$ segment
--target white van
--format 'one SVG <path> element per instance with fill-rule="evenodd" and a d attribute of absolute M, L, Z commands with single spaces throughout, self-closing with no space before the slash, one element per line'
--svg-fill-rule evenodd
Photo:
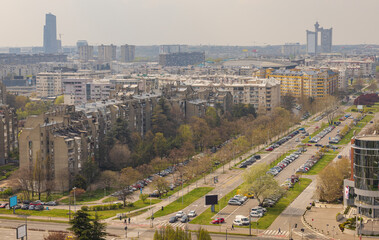
<path fill-rule="evenodd" d="M 248 218 L 242 215 L 238 215 L 235 217 L 235 221 L 241 222 L 243 226 L 244 225 L 249 225 L 249 223 L 250 223 Z"/>

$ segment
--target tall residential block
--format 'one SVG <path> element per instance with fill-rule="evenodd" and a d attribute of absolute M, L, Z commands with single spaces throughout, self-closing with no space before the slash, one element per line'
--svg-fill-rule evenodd
<path fill-rule="evenodd" d="M 83 45 L 82 45 L 78 47 L 79 59 L 83 61 L 88 61 L 93 59 L 93 46 Z"/>
<path fill-rule="evenodd" d="M 109 62 L 115 60 L 116 60 L 116 54 L 117 46 L 116 46 L 112 44 L 110 45 L 102 45 L 98 46 L 98 60 L 100 61 Z"/>
<path fill-rule="evenodd" d="M 57 31 L 56 30 L 56 16 L 50 13 L 49 13 L 47 14 L 46 15 L 46 21 L 44 27 L 44 42 L 43 44 L 45 53 L 57 53 L 58 51 Z"/>
<path fill-rule="evenodd" d="M 121 61 L 124 62 L 130 62 L 134 61 L 135 55 L 135 45 L 130 45 L 126 44 L 121 46 Z"/>

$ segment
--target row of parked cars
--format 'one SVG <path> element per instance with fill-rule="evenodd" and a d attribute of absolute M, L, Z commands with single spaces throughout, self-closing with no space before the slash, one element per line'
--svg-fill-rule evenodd
<path fill-rule="evenodd" d="M 300 166 L 296 172 L 306 173 L 307 172 L 320 160 L 323 155 L 323 154 L 324 153 L 320 152 L 322 154 L 318 154 L 314 155 L 310 158 L 301 166 Z"/>
<path fill-rule="evenodd" d="M 318 142 L 329 133 L 336 127 L 333 125 L 332 125 L 328 127 L 323 130 L 315 136 L 308 141 L 312 143 L 316 143 Z"/>
<path fill-rule="evenodd" d="M 233 196 L 235 197 L 230 198 L 230 200 L 228 202 L 229 205 L 237 205 L 239 206 L 245 203 L 248 199 L 246 196 L 238 195 Z"/>
<path fill-rule="evenodd" d="M 261 156 L 259 155 L 254 155 L 252 156 L 246 160 L 241 163 L 239 167 L 240 168 L 246 168 L 251 165 L 255 163 L 257 160 L 261 159 Z"/>
<path fill-rule="evenodd" d="M 297 159 L 302 153 L 304 151 L 306 151 L 306 148 L 302 148 L 302 149 L 295 152 L 287 156 L 280 162 L 274 167 L 272 167 L 268 172 L 267 170 L 267 174 L 271 174 L 271 175 L 275 176 L 278 174 L 286 167 L 291 163 Z"/>
<path fill-rule="evenodd" d="M 39 200 L 33 202 L 29 200 L 26 200 L 22 202 L 20 200 L 18 205 L 14 206 L 15 209 L 28 210 L 35 210 L 40 211 L 45 209 L 44 205 L 45 206 L 56 206 L 57 204 L 58 203 L 54 201 L 46 202 L 46 203 Z M 9 207 L 8 203 L 4 203 L 0 205 L 0 208 L 9 208 Z"/>
<path fill-rule="evenodd" d="M 278 148 L 278 147 L 286 142 L 300 133 L 300 130 L 297 130 L 293 132 L 288 135 L 289 136 L 284 137 L 273 144 L 265 149 L 267 151 L 272 151 L 276 148 Z"/>
<path fill-rule="evenodd" d="M 190 217 L 196 217 L 197 215 L 196 211 L 193 210 L 186 214 L 182 211 L 177 212 L 175 216 L 170 217 L 169 222 L 170 223 L 174 223 L 178 221 L 185 223 L 190 221 Z"/>

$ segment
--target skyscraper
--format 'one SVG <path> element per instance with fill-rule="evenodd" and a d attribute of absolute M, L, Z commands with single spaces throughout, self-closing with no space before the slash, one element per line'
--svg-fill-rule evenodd
<path fill-rule="evenodd" d="M 328 29 L 321 28 L 318 22 L 316 22 L 315 27 L 315 31 L 311 31 L 307 30 L 306 32 L 307 42 L 307 53 L 312 54 L 325 53 L 329 53 L 331 52 L 332 44 L 332 28 Z M 321 34 L 321 47 L 318 46 L 318 36 L 320 32 Z"/>
<path fill-rule="evenodd" d="M 56 30 L 56 16 L 50 13 L 46 14 L 46 21 L 44 27 L 44 52 L 47 53 L 57 53 L 58 51 L 57 31 Z"/>

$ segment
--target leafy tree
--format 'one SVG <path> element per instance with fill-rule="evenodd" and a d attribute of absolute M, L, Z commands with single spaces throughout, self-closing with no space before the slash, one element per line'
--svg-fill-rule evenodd
<path fill-rule="evenodd" d="M 168 144 L 166 139 L 162 133 L 158 132 L 159 133 L 156 133 L 154 138 L 153 140 L 154 150 L 157 157 L 158 155 L 161 159 L 162 158 L 167 154 L 168 147 Z"/>
<path fill-rule="evenodd" d="M 275 195 L 279 195 L 283 194 L 283 189 L 279 185 L 272 175 L 266 174 L 267 168 L 267 164 L 258 164 L 244 172 L 243 177 L 245 181 L 244 187 L 242 189 L 242 193 L 253 193 L 260 205 L 265 199 Z"/>
<path fill-rule="evenodd" d="M 149 194 L 141 194 L 140 193 L 139 198 L 144 204 L 149 196 Z"/>
<path fill-rule="evenodd" d="M 295 107 L 296 103 L 296 99 L 293 95 L 289 94 L 285 94 L 287 95 L 281 96 L 281 106 L 286 109 L 290 111 Z"/>
<path fill-rule="evenodd" d="M 191 233 L 184 230 L 180 228 L 177 228 L 175 229 L 170 226 L 165 226 L 167 227 L 159 228 L 161 229 L 155 231 L 154 238 L 152 239 L 157 240 L 191 240 Z"/>
<path fill-rule="evenodd" d="M 55 102 L 54 100 L 54 105 L 57 105 L 64 104 L 64 95 L 63 95 L 56 97 Z"/>
<path fill-rule="evenodd" d="M 167 180 L 164 178 L 159 178 L 161 177 L 157 178 L 153 181 L 153 184 L 152 182 L 154 188 L 158 191 L 159 195 L 159 197 L 160 197 L 169 190 L 169 186 Z"/>
<path fill-rule="evenodd" d="M 210 240 L 212 239 L 209 233 L 206 229 L 202 228 L 201 228 L 196 232 L 197 240 Z"/>
<path fill-rule="evenodd" d="M 159 172 L 159 173 L 163 170 L 165 169 L 170 165 L 166 158 L 159 158 L 157 157 L 152 160 L 150 164 L 151 164 L 151 165 L 154 169 L 154 170 Z"/>
<path fill-rule="evenodd" d="M 71 226 L 68 230 L 73 231 L 78 240 L 105 240 L 105 236 L 108 234 L 105 231 L 105 224 L 99 222 L 99 218 L 97 214 L 96 215 L 94 219 L 92 219 L 88 213 L 84 211 L 80 210 L 79 210 L 74 214 L 74 218 L 70 221 Z"/>
<path fill-rule="evenodd" d="M 374 82 L 372 82 L 368 87 L 368 89 L 372 91 L 373 92 L 377 90 L 377 88 L 378 88 L 376 83 Z"/>
<path fill-rule="evenodd" d="M 87 181 L 88 183 L 92 183 L 98 175 L 99 173 L 99 169 L 97 163 L 92 158 L 88 158 L 83 164 L 81 172 L 83 176 Z"/>
<path fill-rule="evenodd" d="M 128 144 L 131 142 L 130 133 L 128 126 L 128 123 L 126 119 L 123 119 L 119 117 L 120 118 L 117 118 L 115 123 L 112 128 L 111 133 L 113 138 L 118 140 L 120 143 L 124 144 Z"/>
<path fill-rule="evenodd" d="M 74 214 L 74 218 L 69 222 L 71 226 L 72 227 L 68 230 L 72 231 L 79 240 L 91 240 L 90 235 L 91 237 L 92 226 L 90 216 L 87 212 L 80 210 L 79 210 Z"/>
<path fill-rule="evenodd" d="M 206 115 L 205 118 L 209 126 L 213 128 L 218 127 L 220 123 L 220 119 L 215 108 L 211 107 L 208 107 L 206 111 Z"/>
<path fill-rule="evenodd" d="M 251 104 L 244 104 L 241 103 L 233 105 L 232 110 L 232 116 L 236 118 L 240 118 L 246 116 L 251 115 L 255 117 L 257 116 L 254 106 Z"/>
<path fill-rule="evenodd" d="M 87 189 L 87 181 L 82 175 L 78 174 L 77 174 L 74 179 L 73 183 L 73 187 L 75 187 L 83 189 Z"/>

